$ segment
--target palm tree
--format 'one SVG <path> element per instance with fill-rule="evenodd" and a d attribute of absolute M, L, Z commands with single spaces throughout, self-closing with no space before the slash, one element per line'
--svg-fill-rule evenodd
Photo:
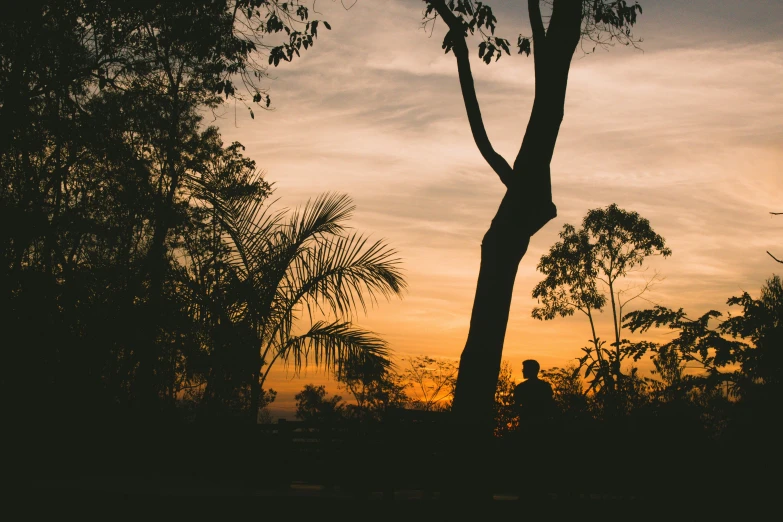
<path fill-rule="evenodd" d="M 231 322 L 249 324 L 255 335 L 251 371 L 250 417 L 256 419 L 263 387 L 273 365 L 280 360 L 291 365 L 295 374 L 309 362 L 340 374 L 344 362 L 376 365 L 385 369 L 391 366 L 388 344 L 374 333 L 353 325 L 353 318 L 380 300 L 401 295 L 406 285 L 400 269 L 398 254 L 381 240 L 370 243 L 364 235 L 347 232 L 345 224 L 350 218 L 355 207 L 348 196 L 328 193 L 309 201 L 300 209 L 275 211 L 251 190 L 241 195 L 220 189 L 218 181 L 205 176 L 200 184 L 199 197 L 210 204 L 225 233 L 224 239 L 230 250 L 228 261 L 236 285 L 238 305 L 230 309 Z M 261 182 L 261 173 L 255 173 L 255 182 Z"/>

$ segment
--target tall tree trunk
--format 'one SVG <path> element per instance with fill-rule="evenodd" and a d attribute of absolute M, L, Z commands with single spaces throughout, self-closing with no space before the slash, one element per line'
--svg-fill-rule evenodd
<path fill-rule="evenodd" d="M 467 342 L 461 356 L 454 401 L 454 412 L 461 417 L 482 423 L 491 421 L 492 404 L 501 363 L 502 351 L 509 315 L 514 283 L 519 264 L 529 245 L 530 235 L 527 229 L 518 225 L 525 220 L 522 214 L 523 207 L 516 201 L 517 195 L 508 190 L 494 219 L 481 244 L 481 262 Z"/>
<path fill-rule="evenodd" d="M 452 494 L 456 500 L 472 499 L 481 501 L 492 499 L 487 477 L 491 475 L 494 395 L 501 367 L 502 354 L 516 274 L 531 237 L 557 214 L 552 199 L 550 165 L 563 116 L 568 74 L 572 57 L 581 36 L 582 0 L 555 0 L 548 28 L 544 28 L 538 0 L 527 0 L 533 34 L 536 86 L 534 104 L 522 144 L 512 168 L 493 148 L 485 131 L 471 73 L 464 27 L 442 0 L 427 0 L 450 28 L 463 98 L 472 134 L 481 154 L 508 189 L 481 244 L 481 263 L 467 341 L 461 356 L 452 412 L 458 425 L 457 446 L 461 451 L 458 468 L 460 476 Z"/>
<path fill-rule="evenodd" d="M 536 83 L 534 104 L 523 141 L 511 173 L 502 158 L 498 159 L 486 136 L 474 90 L 464 38 L 455 39 L 454 54 L 457 59 L 461 86 L 471 128 L 479 149 L 508 189 L 481 245 L 481 263 L 467 342 L 461 356 L 453 408 L 459 422 L 476 425 L 479 430 L 491 434 L 492 408 L 496 384 L 500 370 L 504 341 L 515 279 L 519 264 L 527 250 L 531 236 L 557 215 L 552 201 L 550 165 L 563 116 L 568 75 L 571 59 L 581 36 L 581 0 L 555 0 L 549 26 L 545 31 L 537 0 L 529 0 L 528 7 L 533 30 Z M 453 32 L 462 31 L 460 24 L 442 2 L 432 3 Z"/>

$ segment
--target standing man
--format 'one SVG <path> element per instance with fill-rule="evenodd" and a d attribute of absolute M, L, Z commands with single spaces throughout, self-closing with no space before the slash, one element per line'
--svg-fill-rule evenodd
<path fill-rule="evenodd" d="M 514 399 L 516 410 L 520 417 L 520 423 L 532 422 L 536 424 L 549 420 L 553 417 L 556 411 L 552 387 L 549 383 L 538 378 L 540 366 L 536 360 L 529 359 L 522 362 L 522 372 L 525 380 L 516 386 L 514 392 Z"/>
<path fill-rule="evenodd" d="M 552 472 L 545 459 L 552 457 L 554 449 L 552 423 L 557 410 L 551 385 L 537 377 L 541 366 L 537 361 L 530 359 L 522 362 L 523 381 L 514 388 L 514 402 L 519 418 L 517 449 L 520 460 L 520 465 L 525 471 L 518 476 L 518 483 L 520 498 L 530 502 L 539 502 L 545 500 L 547 496 L 555 487 Z"/>

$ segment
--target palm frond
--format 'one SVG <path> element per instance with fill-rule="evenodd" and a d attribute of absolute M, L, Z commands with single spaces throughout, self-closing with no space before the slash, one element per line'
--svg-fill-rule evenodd
<path fill-rule="evenodd" d="M 231 237 L 237 257 L 236 262 L 244 267 L 248 285 L 248 299 L 260 316 L 268 316 L 274 301 L 277 290 L 294 260 L 315 245 L 321 244 L 327 236 L 339 233 L 343 230 L 342 222 L 350 217 L 354 207 L 350 198 L 344 195 L 333 195 L 327 193 L 306 204 L 303 209 L 296 209 L 286 225 L 282 223 L 286 210 L 271 213 L 266 210 L 259 212 L 255 206 L 238 203 L 221 206 L 221 218 Z"/>
<path fill-rule="evenodd" d="M 337 316 L 350 320 L 359 309 L 366 313 L 368 304 L 377 302 L 380 297 L 387 298 L 401 293 L 405 286 L 396 252 L 380 241 L 367 246 L 367 239 L 357 234 L 345 237 L 339 234 L 344 230 L 341 221 L 348 218 L 353 208 L 350 197 L 326 194 L 309 203 L 291 219 L 289 227 L 281 227 L 275 235 L 265 257 L 259 260 L 264 266 L 263 281 L 256 281 L 255 287 L 264 291 L 264 297 L 258 299 L 271 314 L 276 314 L 282 324 L 276 329 L 278 333 L 289 331 L 291 315 L 305 306 L 310 311 L 311 305 L 323 313 L 323 306 Z M 274 300 L 270 299 L 271 291 L 275 291 Z"/>
<path fill-rule="evenodd" d="M 289 337 L 286 343 L 280 347 L 277 355 L 293 367 L 294 374 L 298 375 L 302 368 L 311 363 L 326 370 L 338 373 L 342 371 L 342 365 L 349 361 L 353 364 L 372 366 L 385 370 L 390 367 L 389 350 L 387 343 L 372 332 L 354 326 L 350 323 L 341 321 L 331 322 L 318 321 L 313 324 L 308 331 L 301 335 Z"/>
<path fill-rule="evenodd" d="M 308 201 L 302 210 L 297 209 L 292 215 L 289 221 L 291 244 L 299 246 L 303 245 L 310 240 L 317 240 L 325 236 L 341 234 L 344 230 L 343 222 L 347 221 L 352 216 L 355 206 L 349 196 L 342 194 L 325 193 L 320 195 L 312 202 Z"/>
<path fill-rule="evenodd" d="M 400 269 L 396 251 L 378 241 L 365 248 L 367 241 L 362 235 L 354 234 L 347 237 L 339 237 L 327 243 L 321 243 L 318 248 L 305 250 L 294 259 L 277 290 L 270 323 L 272 327 L 268 339 L 272 343 L 274 337 L 279 337 L 275 342 L 282 343 L 289 334 L 296 315 L 306 308 L 312 322 L 313 312 L 324 315 L 331 314 L 350 322 L 359 309 L 366 313 L 368 304 L 374 304 L 381 298 L 389 299 L 393 296 L 401 294 L 406 285 Z"/>
<path fill-rule="evenodd" d="M 232 248 L 231 262 L 247 275 L 251 275 L 257 267 L 259 259 L 263 259 L 267 250 L 270 249 L 270 239 L 279 227 L 286 212 L 286 209 L 272 210 L 274 203 L 268 205 L 265 198 L 251 191 L 237 194 L 226 188 L 218 176 L 210 170 L 205 170 L 199 178 L 189 178 L 189 187 L 194 196 L 212 206 L 215 211 L 214 217 L 228 234 Z M 263 183 L 263 171 L 252 171 L 244 174 L 243 182 L 250 186 Z"/>

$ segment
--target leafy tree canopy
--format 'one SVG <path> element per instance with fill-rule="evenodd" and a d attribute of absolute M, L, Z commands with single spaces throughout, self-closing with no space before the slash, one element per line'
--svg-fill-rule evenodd
<path fill-rule="evenodd" d="M 564 225 L 560 235 L 561 240 L 551 247 L 550 252 L 542 256 L 537 268 L 546 276 L 534 289 L 532 294 L 542 305 L 533 309 L 533 317 L 544 320 L 552 319 L 557 315 L 564 317 L 572 315 L 576 309 L 586 314 L 591 310 L 601 310 L 607 301 L 607 297 L 600 289 L 600 282 L 612 291 L 616 281 L 633 269 L 641 265 L 648 256 L 657 255 L 667 257 L 672 254 L 663 237 L 653 231 L 648 220 L 636 213 L 619 208 L 615 203 L 603 208 L 592 209 L 585 215 L 580 230 L 569 224 Z"/>

